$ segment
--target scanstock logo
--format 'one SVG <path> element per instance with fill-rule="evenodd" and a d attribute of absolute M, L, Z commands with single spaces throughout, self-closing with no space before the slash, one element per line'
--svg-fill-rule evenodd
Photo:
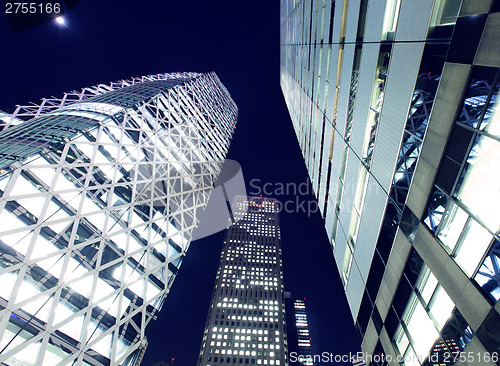
<path fill-rule="evenodd" d="M 231 224 L 235 223 L 232 213 L 234 210 L 235 196 L 246 196 L 246 191 L 245 184 L 240 164 L 234 160 L 226 159 L 222 167 L 221 172 L 216 182 L 205 210 L 199 209 L 198 214 L 199 222 L 197 227 L 193 232 L 192 240 L 200 239 L 209 236 L 225 229 Z M 243 214 L 249 209 L 247 208 L 243 209 L 239 208 L 239 212 Z"/>

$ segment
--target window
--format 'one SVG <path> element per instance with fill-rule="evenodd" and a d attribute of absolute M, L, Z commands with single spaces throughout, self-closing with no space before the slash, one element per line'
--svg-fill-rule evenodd
<path fill-rule="evenodd" d="M 500 241 L 495 240 L 488 254 L 481 265 L 477 273 L 474 278 L 476 281 L 490 297 L 495 303 L 500 297 L 500 257 L 499 259 L 500 251 Z"/>
<path fill-rule="evenodd" d="M 500 219 L 496 213 L 497 208 L 500 204 L 500 174 L 496 163 L 500 160 L 500 140 L 496 131 L 500 123 L 498 110 L 498 94 L 500 87 L 499 79 L 500 73 L 498 69 L 494 68 L 475 66 L 472 71 L 468 86 L 461 104 L 457 121 L 450 136 L 436 179 L 436 185 L 432 196 L 428 203 L 427 214 L 424 221 L 462 268 L 469 276 L 473 275 L 493 239 L 493 233 L 498 233 L 500 228 Z"/>

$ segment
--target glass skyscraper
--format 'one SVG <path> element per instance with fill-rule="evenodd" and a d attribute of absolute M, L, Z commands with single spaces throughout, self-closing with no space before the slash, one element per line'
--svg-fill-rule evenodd
<path fill-rule="evenodd" d="M 232 206 L 232 223 L 226 234 L 219 267 L 198 362 L 198 366 L 233 365 L 287 365 L 285 325 L 285 306 L 283 296 L 283 282 L 278 205 L 275 199 L 259 197 L 236 196 Z"/>
<path fill-rule="evenodd" d="M 133 365 L 144 351 L 148 330 L 162 305 L 188 248 L 199 213 L 205 206 L 223 163 L 233 135 L 237 117 L 237 107 L 215 74 L 174 73 L 148 76 L 99 85 L 66 94 L 61 98 L 44 99 L 40 105 L 19 106 L 12 115 L 2 114 L 3 130 L 0 135 L 0 363 L 7 365 Z"/>
<path fill-rule="evenodd" d="M 353 318 L 362 341 L 362 350 L 369 356 L 388 356 L 371 360 L 372 365 L 384 365 L 398 360 L 407 365 L 428 365 L 431 349 L 453 338 L 472 364 L 495 364 L 500 342 L 500 316 L 497 301 L 500 297 L 499 254 L 499 216 L 496 212 L 500 197 L 499 163 L 500 141 L 499 127 L 500 51 L 499 45 L 500 1 L 440 0 L 334 0 L 305 2 L 281 0 L 281 85 L 316 195 Z"/>

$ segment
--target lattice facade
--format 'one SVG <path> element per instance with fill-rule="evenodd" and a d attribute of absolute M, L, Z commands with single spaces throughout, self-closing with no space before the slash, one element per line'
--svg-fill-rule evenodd
<path fill-rule="evenodd" d="M 7 128 L 20 123 L 24 120 L 31 119 L 71 104 L 82 101 L 101 94 L 138 84 L 142 84 L 151 81 L 174 79 L 183 79 L 197 77 L 199 73 L 186 72 L 182 73 L 168 73 L 135 77 L 121 80 L 107 84 L 99 84 L 91 87 L 83 88 L 80 91 L 76 90 L 66 93 L 61 97 L 43 98 L 39 104 L 34 103 L 24 106 L 18 104 L 12 114 L 6 114 L 0 111 L 0 122 L 0 131 Z"/>
<path fill-rule="evenodd" d="M 80 93 L 69 93 L 56 102 L 52 100 L 30 110 L 18 108 L 17 117 L 28 114 L 36 117 L 0 132 L 1 169 L 0 178 L 0 284 L 0 362 L 11 365 L 133 365 L 146 343 L 147 330 L 162 305 L 189 245 L 199 210 L 205 207 L 226 155 L 236 125 L 237 107 L 215 74 L 182 73 L 151 76 L 85 89 Z"/>

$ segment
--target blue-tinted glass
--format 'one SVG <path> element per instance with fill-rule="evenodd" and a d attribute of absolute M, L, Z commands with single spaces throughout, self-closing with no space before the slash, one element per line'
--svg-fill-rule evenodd
<path fill-rule="evenodd" d="M 449 198 L 438 188 L 436 186 L 429 201 L 426 214 L 424 220 L 425 224 L 435 233 L 439 224 L 442 220 Z"/>
<path fill-rule="evenodd" d="M 463 103 L 458 120 L 458 121 L 470 126 L 477 128 L 479 124 L 480 119 L 484 112 L 487 105 L 488 97 L 493 88 L 493 83 L 496 72 L 495 68 L 476 66 L 473 69 L 465 95 Z"/>
<path fill-rule="evenodd" d="M 477 273 L 474 277 L 474 279 L 482 288 L 495 303 L 500 297 L 500 241 L 496 240 L 495 241 L 479 269 Z"/>

